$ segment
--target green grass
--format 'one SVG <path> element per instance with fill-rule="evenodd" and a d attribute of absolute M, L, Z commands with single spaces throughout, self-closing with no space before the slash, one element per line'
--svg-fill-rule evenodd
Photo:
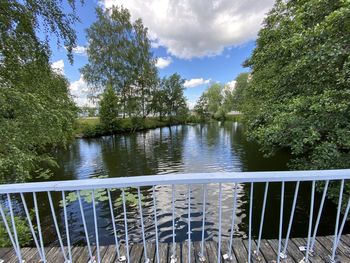
<path fill-rule="evenodd" d="M 193 122 L 192 120 L 174 117 L 172 118 L 165 118 L 161 120 L 155 117 L 139 118 L 120 118 L 118 121 L 118 126 L 114 131 L 106 130 L 98 117 L 93 118 L 81 118 L 77 119 L 75 133 L 77 137 L 82 137 L 86 138 L 121 133 L 127 133 L 139 131 L 148 129 L 152 129 L 162 127 L 173 125 L 188 123 L 188 121 Z"/>

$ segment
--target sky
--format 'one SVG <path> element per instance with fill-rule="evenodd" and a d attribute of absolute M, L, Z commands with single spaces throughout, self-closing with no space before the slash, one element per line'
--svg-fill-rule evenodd
<path fill-rule="evenodd" d="M 88 0 L 83 5 L 77 4 L 77 11 L 80 21 L 73 26 L 77 34 L 77 46 L 74 51 L 74 63 L 70 64 L 67 58 L 66 50 L 62 47 L 57 46 L 55 38 L 51 40 L 52 55 L 51 59 L 52 67 L 66 76 L 70 83 L 70 91 L 79 106 L 92 105 L 87 97 L 89 89 L 79 71 L 88 61 L 86 50 L 88 43 L 85 30 L 96 20 L 95 8 L 99 6 L 105 8 L 115 5 L 127 7 L 131 14 L 131 20 L 141 18 L 145 26 L 148 27 L 154 55 L 157 59 L 156 65 L 161 77 L 177 73 L 185 79 L 185 95 L 188 100 L 189 107 L 192 108 L 199 97 L 208 87 L 212 83 L 218 82 L 234 87 L 234 80 L 239 73 L 250 70 L 242 67 L 242 63 L 249 57 L 254 48 L 257 34 L 268 11 L 272 8 L 274 0 L 145 0 Z M 70 11 L 67 5 L 66 10 Z"/>

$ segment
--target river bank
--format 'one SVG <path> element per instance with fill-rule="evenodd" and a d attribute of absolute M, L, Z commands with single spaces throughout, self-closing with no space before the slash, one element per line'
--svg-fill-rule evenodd
<path fill-rule="evenodd" d="M 120 118 L 118 122 L 118 127 L 113 130 L 108 130 L 104 127 L 100 121 L 99 117 L 91 117 L 81 118 L 77 119 L 75 131 L 75 138 L 95 138 L 108 135 L 128 133 L 158 128 L 166 127 L 176 125 L 185 124 L 189 124 L 206 123 L 217 120 L 210 119 L 204 120 L 193 115 L 185 117 L 168 117 L 161 119 L 157 117 L 137 118 Z M 235 115 L 229 115 L 224 119 L 227 121 L 239 121 L 239 116 Z"/>

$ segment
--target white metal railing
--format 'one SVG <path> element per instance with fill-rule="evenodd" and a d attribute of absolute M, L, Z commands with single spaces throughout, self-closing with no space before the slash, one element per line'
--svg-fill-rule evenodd
<path fill-rule="evenodd" d="M 335 262 L 336 253 L 350 208 L 350 199 L 348 200 L 343 218 L 341 220 L 341 208 L 343 200 L 345 180 L 350 179 L 350 169 L 342 170 L 301 171 L 269 172 L 213 173 L 174 174 L 120 178 L 78 180 L 0 185 L 0 196 L 5 196 L 6 202 L 0 203 L 0 211 L 1 217 L 19 262 L 22 262 L 21 248 L 15 222 L 13 203 L 13 195 L 19 195 L 21 200 L 34 243 L 43 262 L 47 262 L 46 257 L 38 207 L 37 193 L 46 192 L 48 198 L 54 225 L 60 248 L 66 262 L 73 262 L 70 235 L 71 228 L 68 223 L 66 196 L 66 192 L 76 192 L 80 209 L 89 256 L 91 262 L 101 262 L 99 246 L 99 236 L 95 198 L 95 191 L 101 189 L 107 190 L 108 201 L 116 248 L 116 254 L 120 261 L 130 262 L 129 247 L 127 209 L 125 197 L 125 188 L 132 187 L 137 188 L 138 202 L 138 210 L 141 221 L 141 231 L 145 262 L 148 262 L 143 214 L 143 208 L 141 198 L 140 187 L 145 186 L 153 187 L 152 191 L 154 218 L 154 225 L 156 249 L 155 262 L 160 263 L 159 252 L 157 202 L 155 186 L 162 185 L 171 185 L 172 243 L 170 262 L 176 262 L 176 253 L 175 238 L 176 234 L 175 217 L 175 192 L 178 185 L 187 185 L 188 233 L 188 262 L 191 262 L 191 186 L 196 185 L 202 185 L 202 224 L 201 249 L 198 255 L 198 261 L 205 261 L 204 245 L 204 228 L 206 220 L 206 212 L 207 184 L 217 184 L 219 189 L 218 212 L 218 262 L 222 261 L 221 254 L 224 260 L 230 260 L 232 256 L 233 239 L 237 202 L 237 184 L 242 183 L 250 184 L 250 190 L 248 238 L 248 262 L 261 259 L 260 250 L 260 245 L 264 223 L 266 203 L 270 182 L 281 182 L 281 192 L 279 218 L 278 253 L 277 262 L 287 257 L 287 251 L 299 190 L 300 182 L 308 181 L 312 183 L 310 211 L 306 246 L 299 249 L 305 252 L 304 262 L 309 262 L 309 258 L 312 254 L 319 225 L 330 181 L 339 181 L 339 195 L 334 232 L 334 238 L 330 258 L 331 262 Z M 221 251 L 222 236 L 222 186 L 225 182 L 234 184 L 230 238 L 228 251 Z M 261 210 L 258 237 L 256 250 L 252 251 L 252 216 L 254 183 L 265 183 L 263 202 Z M 110 189 L 121 189 L 123 214 L 125 233 L 125 256 L 119 249 L 119 239 L 116 229 L 116 225 Z M 92 190 L 92 202 L 96 248 L 96 256 L 93 255 L 88 232 L 80 190 Z M 283 238 L 283 228 L 285 182 L 295 182 L 295 187 L 290 217 L 288 221 L 288 230 Z M 52 192 L 60 192 L 62 196 L 64 219 L 64 229 L 66 240 L 64 240 L 59 227 L 51 195 Z M 314 207 L 316 182 L 324 182 L 323 192 L 316 220 L 313 215 Z M 24 195 L 26 193 L 32 193 L 36 220 L 35 227 L 32 221 Z"/>

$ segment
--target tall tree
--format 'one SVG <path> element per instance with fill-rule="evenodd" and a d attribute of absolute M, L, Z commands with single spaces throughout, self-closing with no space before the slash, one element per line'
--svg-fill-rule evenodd
<path fill-rule="evenodd" d="M 14 1 L 6 0 L 1 2 L 0 9 L 0 125 L 0 178 L 2 182 L 22 181 L 37 175 L 47 175 L 48 171 L 41 168 L 43 163 L 50 164 L 54 163 L 49 151 L 54 147 L 65 145 L 72 136 L 75 113 L 75 107 L 70 97 L 68 89 L 68 81 L 61 75 L 52 70 L 49 61 L 50 53 L 48 37 L 38 37 L 46 33 L 57 36 L 59 43 L 63 42 L 68 51 L 68 57 L 72 61 L 72 50 L 75 45 L 76 37 L 72 25 L 78 20 L 74 12 L 75 8 L 74 1 L 67 1 L 73 11 L 67 15 L 63 10 L 62 1 L 57 0 L 49 1 Z"/>
<path fill-rule="evenodd" d="M 247 99 L 244 108 L 244 115 L 250 137 L 258 141 L 267 154 L 272 154 L 278 150 L 284 148 L 289 148 L 294 158 L 290 164 L 292 168 L 306 169 L 345 168 L 350 167 L 350 37 L 350 2 L 339 0 L 330 1 L 326 0 L 312 1 L 284 1 L 278 0 L 266 19 L 257 39 L 257 45 L 251 57 L 246 63 L 252 70 L 252 79 L 247 88 Z"/>
<path fill-rule="evenodd" d="M 117 121 L 119 110 L 119 101 L 117 96 L 115 92 L 112 87 L 108 85 L 105 90 L 99 102 L 99 114 L 101 122 L 108 131 L 114 131 L 117 127 L 118 122 Z"/>
<path fill-rule="evenodd" d="M 135 62 L 134 67 L 135 86 L 138 90 L 142 116 L 145 117 L 149 114 L 151 109 L 150 107 L 152 96 L 151 98 L 152 93 L 156 86 L 158 81 L 158 73 L 155 64 L 156 61 L 151 50 L 151 45 L 150 41 L 148 37 L 148 31 L 142 23 L 141 19 L 137 19 L 133 24 L 135 38 L 133 43 L 134 51 L 133 53 Z"/>
<path fill-rule="evenodd" d="M 122 7 L 114 7 L 104 10 L 99 7 L 96 10 L 97 19 L 87 30 L 87 37 L 89 40 L 89 44 L 87 51 L 89 63 L 82 68 L 81 72 L 94 93 L 100 93 L 109 85 L 122 97 L 123 111 L 125 114 L 126 108 L 128 89 L 132 83 L 132 54 L 131 45 L 132 25 L 130 21 L 130 14 L 128 10 Z"/>
<path fill-rule="evenodd" d="M 92 88 L 92 92 L 102 92 L 108 84 L 114 89 L 121 98 L 123 117 L 127 112 L 130 116 L 133 114 L 147 116 L 150 111 L 148 107 L 150 104 L 152 90 L 155 86 L 157 81 L 157 73 L 149 39 L 148 40 L 147 30 L 140 19 L 131 24 L 129 11 L 122 7 L 114 7 L 104 10 L 101 8 L 96 8 L 97 21 L 93 23 L 87 31 L 87 35 L 90 44 L 87 50 L 89 63 L 80 70 L 88 83 Z"/>

